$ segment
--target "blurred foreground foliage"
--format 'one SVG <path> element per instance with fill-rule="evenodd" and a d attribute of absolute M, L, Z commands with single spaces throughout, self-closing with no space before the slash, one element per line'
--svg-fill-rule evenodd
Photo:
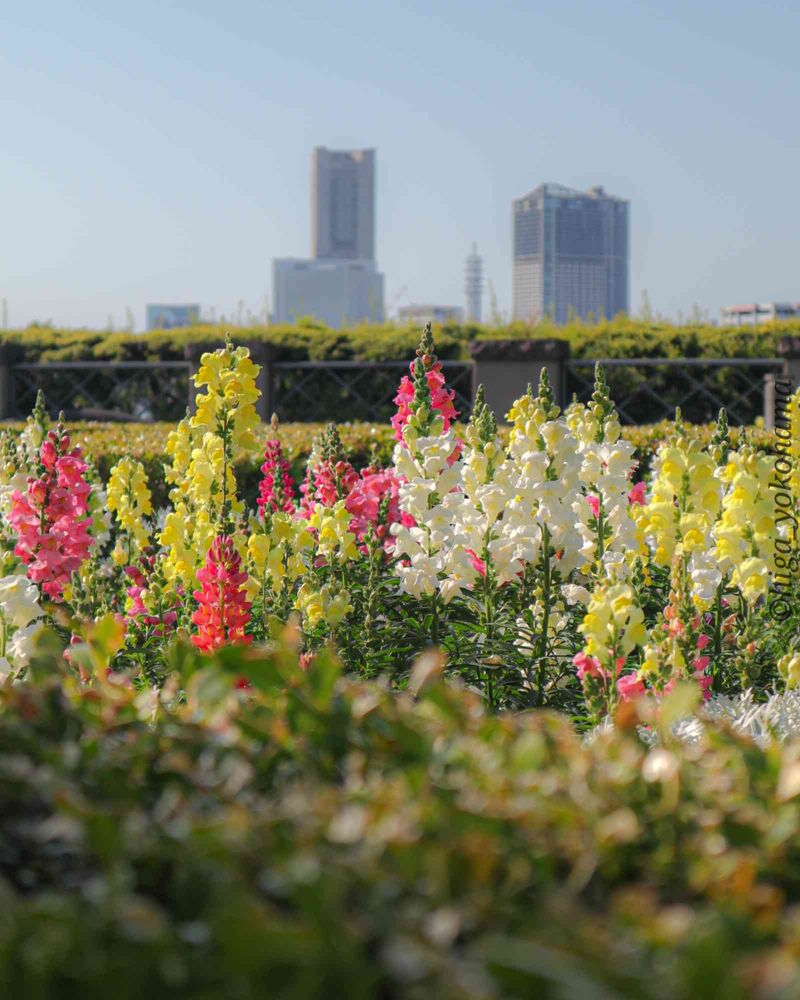
<path fill-rule="evenodd" d="M 650 749 L 637 736 L 635 710 L 628 705 L 616 728 L 584 744 L 567 719 L 547 712 L 490 715 L 476 694 L 441 679 L 441 662 L 433 652 L 419 660 L 404 694 L 346 677 L 331 654 L 323 652 L 301 671 L 291 628 L 269 649 L 226 648 L 210 659 L 176 642 L 169 651 L 170 676 L 158 692 L 106 671 L 115 631 L 104 621 L 65 664 L 57 636 L 46 634 L 23 682 L 0 689 L 0 996 L 19 998 L 249 998 L 796 997 L 800 990 L 800 747 L 761 749 L 732 733 L 710 727 L 701 744 L 671 743 L 666 722 L 685 707 L 680 688 L 663 706 L 661 747 Z"/>

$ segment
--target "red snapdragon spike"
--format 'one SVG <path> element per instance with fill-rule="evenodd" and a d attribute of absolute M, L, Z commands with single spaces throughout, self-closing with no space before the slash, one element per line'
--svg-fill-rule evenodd
<path fill-rule="evenodd" d="M 269 439 L 266 444 L 264 455 L 265 461 L 261 467 L 262 477 L 257 502 L 262 519 L 267 511 L 277 511 L 290 512 L 294 510 L 293 500 L 296 494 L 295 483 L 290 473 L 289 463 L 284 457 L 280 442 L 276 439 Z"/>
<path fill-rule="evenodd" d="M 193 593 L 199 607 L 192 616 L 193 623 L 198 626 L 198 632 L 192 636 L 192 643 L 201 651 L 210 651 L 226 644 L 250 644 L 253 638 L 245 634 L 244 630 L 250 619 L 251 604 L 247 601 L 244 586 L 248 575 L 241 569 L 241 559 L 230 536 L 217 536 L 208 553 L 205 565 L 197 573 L 201 588 Z"/>
<path fill-rule="evenodd" d="M 87 531 L 92 519 L 87 516 L 90 486 L 85 479 L 86 466 L 78 447 L 69 452 L 69 438 L 49 432 L 42 444 L 39 457 L 46 472 L 38 478 L 29 478 L 26 492 L 16 491 L 12 494 L 12 505 L 9 520 L 17 535 L 15 552 L 26 566 L 29 579 L 40 585 L 43 594 L 56 601 L 63 600 L 63 591 L 71 576 L 88 556 L 93 540 Z"/>

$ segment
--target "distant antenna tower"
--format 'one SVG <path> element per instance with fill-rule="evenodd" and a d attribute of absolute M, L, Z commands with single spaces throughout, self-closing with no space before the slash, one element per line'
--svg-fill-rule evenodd
<path fill-rule="evenodd" d="M 472 243 L 472 251 L 466 259 L 465 272 L 466 316 L 468 321 L 480 323 L 482 319 L 483 264 L 482 257 L 477 253 L 476 244 Z"/>

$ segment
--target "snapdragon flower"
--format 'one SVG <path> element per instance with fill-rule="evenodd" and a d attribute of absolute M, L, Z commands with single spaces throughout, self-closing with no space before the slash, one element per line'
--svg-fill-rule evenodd
<path fill-rule="evenodd" d="M 62 601 L 64 589 L 70 578 L 88 556 L 93 540 L 87 531 L 92 519 L 87 516 L 90 487 L 85 478 L 86 466 L 79 448 L 70 448 L 70 439 L 60 423 L 56 431 L 47 433 L 40 450 L 40 461 L 43 472 L 39 477 L 29 477 L 25 492 L 15 491 L 12 495 L 12 508 L 8 520 L 18 537 L 14 552 L 28 568 L 27 576 L 41 586 L 42 593 L 57 601 Z"/>
<path fill-rule="evenodd" d="M 731 452 L 724 468 L 720 470 L 719 477 L 727 487 L 722 503 L 722 514 L 711 532 L 716 543 L 713 553 L 721 571 L 729 575 L 733 584 L 738 587 L 746 601 L 751 604 L 767 593 L 769 586 L 769 564 L 774 552 L 776 531 L 774 512 L 774 501 L 769 484 L 773 474 L 774 460 L 773 456 L 757 453 L 750 445 L 744 445 L 737 451 Z"/>
<path fill-rule="evenodd" d="M 278 433 L 278 422 L 277 415 L 273 414 L 271 422 L 271 436 L 266 443 L 264 455 L 265 461 L 261 467 L 262 479 L 259 485 L 259 492 L 257 503 L 262 519 L 267 511 L 277 511 L 290 512 L 294 511 L 295 484 L 290 472 L 289 464 L 284 455 Z"/>
<path fill-rule="evenodd" d="M 395 567 L 402 591 L 417 597 L 440 595 L 445 603 L 475 582 L 477 572 L 467 556 L 468 538 L 458 526 L 454 515 L 455 495 L 463 496 L 461 444 L 456 438 L 447 416 L 433 405 L 427 371 L 436 364 L 429 326 L 422 340 L 414 366 L 414 390 L 402 428 L 402 438 L 395 446 L 393 459 L 395 471 L 402 481 L 399 491 L 399 506 L 403 519 L 390 527 L 395 540 L 394 555 L 402 557 Z"/>
<path fill-rule="evenodd" d="M 572 504 L 577 529 L 582 539 L 580 551 L 583 570 L 602 576 L 612 574 L 617 580 L 628 576 L 632 562 L 643 547 L 631 511 L 631 479 L 635 466 L 632 444 L 622 438 L 619 421 L 602 368 L 598 363 L 595 370 L 595 385 L 591 403 L 587 406 L 577 403 L 570 407 L 567 418 L 568 425 L 577 439 L 580 462 L 579 476 L 585 495 L 576 497 Z"/>
<path fill-rule="evenodd" d="M 144 468 L 141 463 L 125 456 L 112 468 L 109 478 L 107 494 L 108 509 L 114 513 L 123 537 L 119 539 L 112 555 L 116 563 L 120 565 L 124 563 L 131 565 L 136 557 L 149 545 L 150 540 L 148 528 L 144 520 L 152 514 L 151 496 Z"/>
<path fill-rule="evenodd" d="M 242 645 L 252 643 L 252 638 L 244 630 L 250 619 L 251 604 L 246 598 L 247 573 L 243 571 L 241 558 L 230 536 L 217 536 L 209 549 L 205 565 L 196 573 L 201 588 L 193 593 L 199 608 L 192 614 L 192 621 L 199 629 L 191 638 L 192 642 L 201 651 L 211 651 L 223 645 Z"/>

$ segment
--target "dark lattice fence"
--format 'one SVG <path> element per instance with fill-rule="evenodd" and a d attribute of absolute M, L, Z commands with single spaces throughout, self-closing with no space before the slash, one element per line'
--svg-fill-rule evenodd
<path fill-rule="evenodd" d="M 345 420 L 387 422 L 397 409 L 393 402 L 400 380 L 410 370 L 407 362 L 364 363 L 358 362 L 288 362 L 272 364 L 271 405 L 282 421 L 305 421 Z M 473 367 L 472 363 L 443 362 L 447 384 L 456 392 L 455 405 L 463 420 L 470 415 L 473 392 Z"/>
<path fill-rule="evenodd" d="M 189 398 L 190 363 L 181 361 L 137 362 L 86 362 L 82 361 L 16 365 L 12 368 L 10 409 L 12 417 L 23 418 L 33 409 L 38 389 L 43 391 L 48 409 L 54 415 L 63 410 L 69 418 L 108 419 L 140 421 L 172 421 L 184 416 Z"/>
<path fill-rule="evenodd" d="M 622 422 L 628 424 L 647 424 L 674 417 L 676 407 L 680 407 L 683 417 L 690 422 L 704 423 L 715 419 L 721 407 L 726 407 L 731 424 L 752 424 L 755 418 L 764 413 L 764 376 L 771 372 L 776 373 L 781 370 L 781 362 L 769 359 L 605 359 L 601 362 Z M 567 362 L 567 400 L 575 396 L 586 402 L 592 394 L 595 360 L 573 359 Z"/>
<path fill-rule="evenodd" d="M 173 421 L 182 417 L 191 398 L 189 382 L 192 366 L 189 361 L 126 362 L 79 361 L 12 365 L 10 371 L 9 415 L 21 419 L 32 410 L 38 389 L 42 389 L 52 414 L 64 410 L 70 418 Z M 628 424 L 652 423 L 673 416 L 677 406 L 690 422 L 706 422 L 715 418 L 721 406 L 727 409 L 732 424 L 749 424 L 764 412 L 764 375 L 780 372 L 781 362 L 770 359 L 692 359 L 605 359 L 601 361 L 622 421 Z M 266 373 L 264 411 L 276 411 L 281 421 L 388 421 L 395 411 L 394 399 L 399 382 L 408 369 L 406 362 L 309 361 L 305 362 L 271 362 Z M 448 385 L 455 390 L 455 405 L 464 420 L 470 415 L 476 371 L 474 362 L 443 362 Z M 588 400 L 592 393 L 594 360 L 573 359 L 566 362 L 566 397 Z"/>

